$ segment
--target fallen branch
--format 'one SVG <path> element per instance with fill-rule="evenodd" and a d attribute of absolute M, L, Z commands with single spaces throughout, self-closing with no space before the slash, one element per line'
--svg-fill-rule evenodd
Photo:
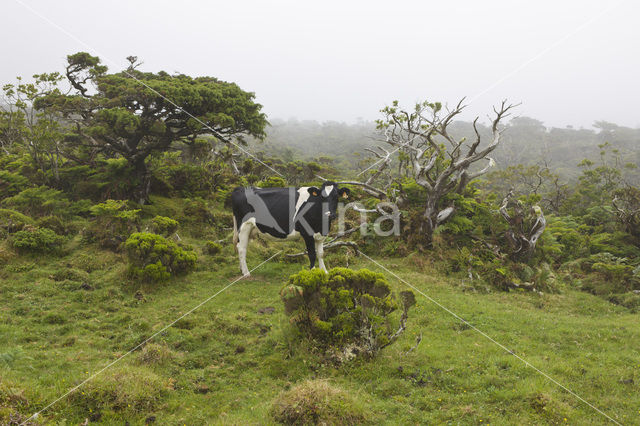
<path fill-rule="evenodd" d="M 404 353 L 405 356 L 417 348 L 421 342 L 423 337 L 422 332 L 420 335 L 416 337 L 416 342 L 414 346 Z"/>

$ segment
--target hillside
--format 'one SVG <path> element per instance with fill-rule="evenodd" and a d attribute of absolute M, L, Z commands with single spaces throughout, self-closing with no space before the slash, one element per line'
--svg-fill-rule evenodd
<path fill-rule="evenodd" d="M 25 419 L 86 379 L 98 374 L 73 394 L 60 400 L 39 417 L 38 424 L 79 424 L 86 419 L 108 425 L 116 422 L 170 424 L 238 424 L 273 424 L 272 405 L 280 394 L 306 380 L 326 379 L 355 398 L 354 410 L 363 410 L 369 423 L 546 424 L 607 424 L 605 418 L 420 295 L 409 319 L 408 330 L 397 344 L 386 349 L 375 359 L 333 367 L 292 338 L 278 293 L 289 275 L 302 269 L 304 264 L 287 262 L 282 256 L 261 266 L 251 278 L 224 289 L 237 275 L 236 258 L 228 242 L 218 256 L 203 254 L 204 237 L 198 238 L 183 224 L 177 232 L 199 252 L 199 267 L 192 274 L 159 284 L 137 284 L 126 278 L 123 255 L 82 244 L 78 235 L 61 256 L 16 256 L 3 252 L 0 334 L 0 418 L 15 410 Z M 464 275 L 443 276 L 437 265 L 415 254 L 405 258 L 377 258 L 412 284 L 625 425 L 638 420 L 639 392 L 638 315 L 591 295 L 569 289 L 558 294 L 476 292 L 466 285 Z M 252 268 L 281 249 L 298 250 L 300 245 L 256 242 L 250 248 L 249 264 Z M 363 257 L 346 257 L 338 253 L 327 256 L 327 265 L 377 269 Z M 106 370 L 102 369 L 209 297 L 215 297 Z M 163 204 L 177 211 L 182 206 L 155 198 L 155 214 Z M 404 286 L 389 275 L 395 289 Z M 417 336 L 422 336 L 422 342 L 413 350 Z"/>
<path fill-rule="evenodd" d="M 598 130 L 547 129 L 537 119 L 512 118 L 517 106 L 504 101 L 494 109 L 491 124 L 478 126 L 455 120 L 464 108 L 423 101 L 405 111 L 396 102 L 383 110 L 379 124 L 395 149 L 373 166 L 363 151 L 372 144 L 373 123 L 269 122 L 254 94 L 215 77 L 141 71 L 137 57 L 129 56 L 127 69 L 115 72 L 86 51 L 68 55 L 64 73 L 44 73 L 2 88 L 9 107 L 0 110 L 0 424 L 8 424 L 436 424 L 631 424 L 639 422 L 640 192 L 638 185 L 638 130 L 598 122 Z M 272 243 L 259 234 L 248 247 L 251 278 L 240 279 L 238 255 L 243 256 L 254 226 L 278 238 L 300 234 L 305 242 Z M 321 264 L 323 251 L 332 270 L 306 269 Z M 234 248 L 232 240 L 234 221 L 241 240 Z"/>

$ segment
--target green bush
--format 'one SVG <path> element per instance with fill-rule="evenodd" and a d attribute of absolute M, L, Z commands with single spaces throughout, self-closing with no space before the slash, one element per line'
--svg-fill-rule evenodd
<path fill-rule="evenodd" d="M 628 308 L 631 312 L 636 313 L 640 311 L 640 294 L 629 292 L 621 294 L 613 294 L 609 296 L 608 300 L 613 303 Z"/>
<path fill-rule="evenodd" d="M 29 186 L 29 180 L 25 177 L 21 175 L 4 170 L 0 170 L 0 199 L 3 198 L 12 196 L 17 194 L 25 189 Z"/>
<path fill-rule="evenodd" d="M 207 254 L 211 255 L 215 255 L 220 253 L 222 249 L 222 245 L 213 241 L 207 241 L 205 245 L 205 250 Z"/>
<path fill-rule="evenodd" d="M 127 205 L 128 201 L 118 200 L 106 200 L 105 202 L 92 206 L 90 210 L 95 217 L 95 221 L 86 229 L 85 236 L 90 240 L 94 240 L 98 242 L 100 246 L 114 250 L 118 249 L 130 233 L 138 230 L 139 224 L 139 209 L 128 209 Z"/>
<path fill-rule="evenodd" d="M 409 309 L 415 302 L 415 297 L 411 291 L 400 292 L 399 298 L 392 293 L 388 283 L 383 275 L 364 269 L 356 271 L 345 268 L 335 268 L 327 273 L 319 269 L 305 270 L 290 277 L 289 282 L 281 291 L 281 296 L 291 323 L 300 334 L 314 342 L 318 348 L 335 357 L 336 361 L 341 362 L 359 355 L 373 356 L 381 349 L 394 342 L 404 329 Z M 402 307 L 401 319 L 394 321 L 391 314 Z"/>
<path fill-rule="evenodd" d="M 200 223 L 213 224 L 214 220 L 214 217 L 210 211 L 205 201 L 201 198 L 197 198 L 192 200 L 187 200 L 183 209 L 185 221 L 192 222 Z"/>
<path fill-rule="evenodd" d="M 52 215 L 39 218 L 36 222 L 37 226 L 39 227 L 51 229 L 60 235 L 68 235 L 70 228 L 68 224 L 67 224 L 60 218 L 57 216 Z"/>
<path fill-rule="evenodd" d="M 197 259 L 196 255 L 191 249 L 183 248 L 159 235 L 150 233 L 140 232 L 131 235 L 125 242 L 125 249 L 130 262 L 129 268 L 129 272 L 132 277 L 144 281 L 153 282 L 167 280 L 170 276 L 185 273 L 191 270 L 195 267 Z"/>
<path fill-rule="evenodd" d="M 0 209 L 0 236 L 13 233 L 21 230 L 27 225 L 35 225 L 35 222 L 29 217 L 21 213 L 17 212 L 13 210 L 5 209 Z"/>
<path fill-rule="evenodd" d="M 16 195 L 3 200 L 3 204 L 13 208 L 23 213 L 33 217 L 40 217 L 54 214 L 58 216 L 66 218 L 87 213 L 89 204 L 88 200 L 83 200 L 76 202 L 71 202 L 63 192 L 43 186 L 38 187 L 25 189 Z"/>
<path fill-rule="evenodd" d="M 64 238 L 58 235 L 52 230 L 45 228 L 26 227 L 26 228 L 13 234 L 11 238 L 11 242 L 13 247 L 20 251 L 35 252 L 44 252 L 53 251 L 61 247 L 64 240 Z"/>
<path fill-rule="evenodd" d="M 269 188 L 280 187 L 280 188 L 288 186 L 286 181 L 284 178 L 277 176 L 272 176 L 258 182 L 256 185 L 257 186 L 261 188 Z"/>
<path fill-rule="evenodd" d="M 157 216 L 152 219 L 152 230 L 156 233 L 167 236 L 174 233 L 178 229 L 179 222 L 175 220 L 168 217 L 162 216 Z"/>

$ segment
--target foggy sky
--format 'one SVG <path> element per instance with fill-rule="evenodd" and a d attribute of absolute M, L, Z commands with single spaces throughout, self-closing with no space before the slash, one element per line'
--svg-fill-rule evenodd
<path fill-rule="evenodd" d="M 124 68 L 126 55 L 136 55 L 145 62 L 140 70 L 178 72 L 193 75 L 209 75 L 238 83 L 244 90 L 253 91 L 269 117 L 348 121 L 377 119 L 381 108 L 396 98 L 407 105 L 423 99 L 453 103 L 463 96 L 476 97 L 463 118 L 484 117 L 503 97 L 522 104 L 517 113 L 542 120 L 547 126 L 589 126 L 597 119 L 635 127 L 640 126 L 637 102 L 640 97 L 640 28 L 637 23 L 640 5 L 627 0 L 600 16 L 610 3 L 602 1 L 370 1 L 135 1 L 86 1 L 2 0 L 0 83 L 5 84 L 18 75 L 27 77 L 39 72 L 63 70 L 66 55 L 82 50 L 100 56 L 113 72 Z M 487 89 L 594 18 L 598 18 L 484 94 Z M 26 4 L 75 36 L 76 41 L 20 4 Z"/>

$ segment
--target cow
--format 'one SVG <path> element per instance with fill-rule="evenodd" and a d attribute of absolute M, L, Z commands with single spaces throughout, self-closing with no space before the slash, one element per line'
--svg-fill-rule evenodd
<path fill-rule="evenodd" d="M 324 182 L 321 188 L 313 187 L 268 188 L 238 187 L 231 193 L 234 231 L 233 241 L 239 256 L 240 266 L 243 276 L 250 276 L 246 261 L 247 248 L 251 238 L 259 233 L 280 240 L 296 239 L 301 237 L 305 242 L 311 269 L 315 266 L 316 256 L 320 269 L 327 271 L 323 259 L 323 243 L 329 231 L 331 221 L 337 217 L 338 198 L 349 198 L 349 188 L 339 188 L 335 182 Z"/>

